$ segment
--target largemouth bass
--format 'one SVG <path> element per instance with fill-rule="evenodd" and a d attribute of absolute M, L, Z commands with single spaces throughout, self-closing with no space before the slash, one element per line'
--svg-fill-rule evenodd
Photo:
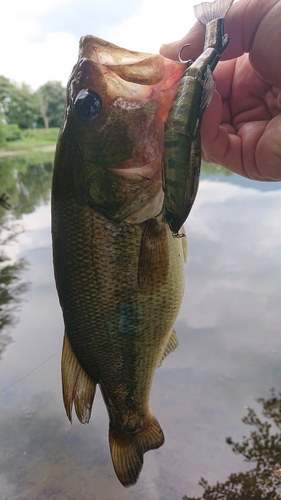
<path fill-rule="evenodd" d="M 81 38 L 78 61 L 73 70 L 68 83 L 65 119 L 59 137 L 55 159 L 52 195 L 52 227 L 55 279 L 65 324 L 65 332 L 62 357 L 62 379 L 64 403 L 68 417 L 71 422 L 73 404 L 79 420 L 83 423 L 89 422 L 97 383 L 100 388 L 109 416 L 109 443 L 114 469 L 121 483 L 127 487 L 137 482 L 143 463 L 143 456 L 146 451 L 160 447 L 164 441 L 163 431 L 150 409 L 149 396 L 155 370 L 167 355 L 176 348 L 178 341 L 173 327 L 181 304 L 184 290 L 184 264 L 186 256 L 186 239 L 174 237 L 165 216 L 163 183 L 164 126 L 186 65 L 166 59 L 162 56 L 131 52 L 92 36 Z"/>

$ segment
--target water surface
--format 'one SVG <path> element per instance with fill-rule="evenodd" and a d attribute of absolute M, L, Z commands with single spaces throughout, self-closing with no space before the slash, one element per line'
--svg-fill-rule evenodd
<path fill-rule="evenodd" d="M 203 491 L 198 482 L 202 476 L 213 486 L 218 481 L 224 484 L 230 474 L 250 471 L 256 465 L 245 461 L 241 453 L 233 453 L 225 440 L 228 435 L 239 442 L 252 431 L 241 420 L 251 406 L 261 418 L 262 405 L 255 400 L 260 397 L 268 399 L 272 388 L 281 389 L 281 302 L 280 293 L 281 269 L 281 183 L 257 183 L 216 169 L 204 170 L 197 199 L 186 225 L 189 253 L 186 269 L 186 293 L 175 328 L 181 344 L 174 353 L 170 354 L 156 374 L 151 395 L 151 406 L 164 431 L 166 441 L 162 448 L 147 453 L 138 485 L 125 490 L 115 477 L 110 457 L 107 437 L 108 417 L 99 391 L 95 398 L 90 425 L 83 426 L 75 418 L 71 426 L 63 409 L 60 376 L 60 355 L 63 333 L 63 323 L 54 284 L 51 253 L 50 220 L 50 188 L 52 169 L 52 155 L 12 157 L 0 159 L 0 190 L 9 192 L 13 209 L 8 213 L 0 207 L 0 215 L 2 250 L 11 260 L 4 260 L 1 265 L 7 267 L 4 283 L 0 284 L 0 292 L 6 284 L 12 298 L 20 300 L 20 304 L 2 301 L 0 312 L 0 390 L 23 379 L 0 393 L 0 500 L 66 500 L 121 500 L 180 500 L 183 496 L 201 498 Z M 267 465 L 278 462 L 276 457 L 281 450 L 261 447 L 260 454 L 267 454 Z M 272 477 L 278 497 L 278 479 L 272 470 Z M 3 241 L 14 233 L 14 240 Z"/>

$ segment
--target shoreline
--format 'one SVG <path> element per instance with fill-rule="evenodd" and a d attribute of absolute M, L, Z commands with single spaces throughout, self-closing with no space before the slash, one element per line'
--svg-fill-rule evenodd
<path fill-rule="evenodd" d="M 12 151 L 12 150 L 7 151 L 3 150 L 0 150 L 0 158 L 8 156 L 19 155 L 26 154 L 32 152 L 36 152 L 40 151 L 45 152 L 54 152 L 56 147 L 56 144 L 52 144 L 50 145 L 49 145 L 38 147 L 28 149 L 24 149 Z"/>

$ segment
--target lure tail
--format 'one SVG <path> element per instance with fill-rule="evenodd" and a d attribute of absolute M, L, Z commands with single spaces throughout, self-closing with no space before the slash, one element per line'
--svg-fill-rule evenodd
<path fill-rule="evenodd" d="M 217 53 L 220 54 L 224 51 L 228 43 L 229 39 L 228 35 L 223 35 L 224 29 L 224 19 L 234 0 L 216 0 L 213 2 L 204 2 L 198 5 L 194 6 L 194 12 L 196 17 L 200 22 L 206 26 L 204 49 L 208 48 L 212 48 L 216 49 Z"/>
<path fill-rule="evenodd" d="M 234 0 L 216 0 L 213 2 L 204 2 L 200 4 L 194 6 L 194 12 L 196 17 L 202 24 L 206 25 L 210 22 L 216 19 L 221 18 L 225 18 L 226 15 L 232 4 Z"/>

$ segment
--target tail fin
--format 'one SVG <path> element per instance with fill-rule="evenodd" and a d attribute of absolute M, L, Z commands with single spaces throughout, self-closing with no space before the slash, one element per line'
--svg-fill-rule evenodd
<path fill-rule="evenodd" d="M 155 417 L 151 415 L 150 423 L 146 428 L 139 433 L 129 437 L 118 437 L 114 436 L 112 430 L 109 428 L 109 439 L 110 449 L 113 465 L 117 476 L 119 480 L 124 487 L 128 487 L 135 484 L 137 481 L 143 465 L 143 454 L 149 450 L 156 449 L 163 445 L 164 441 L 164 434 L 158 422 Z"/>
<path fill-rule="evenodd" d="M 61 364 L 62 376 L 63 397 L 65 409 L 70 422 L 72 422 L 72 407 L 74 403 L 77 416 L 81 423 L 88 423 L 90 419 L 91 411 L 96 389 L 96 384 L 87 374 L 81 366 L 76 357 L 69 342 L 67 335 L 65 334 L 64 338 Z"/>
<path fill-rule="evenodd" d="M 212 19 L 225 18 L 226 15 L 232 4 L 234 0 L 216 0 L 213 2 L 204 2 L 198 5 L 194 5 L 194 12 L 197 19 L 206 26 Z"/>

